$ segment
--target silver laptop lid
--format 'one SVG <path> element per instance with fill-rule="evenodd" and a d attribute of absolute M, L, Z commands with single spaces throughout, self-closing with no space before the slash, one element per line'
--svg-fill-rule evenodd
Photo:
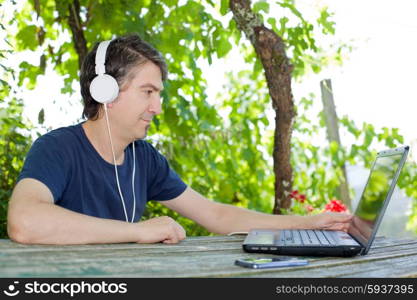
<path fill-rule="evenodd" d="M 406 160 L 409 149 L 409 145 L 404 147 L 379 152 L 373 165 L 366 185 L 364 189 L 360 200 L 353 217 L 351 226 L 348 231 L 350 235 L 354 237 L 365 248 L 362 254 L 366 254 L 369 250 L 372 243 L 376 235 L 376 233 L 393 192 L 401 170 Z"/>

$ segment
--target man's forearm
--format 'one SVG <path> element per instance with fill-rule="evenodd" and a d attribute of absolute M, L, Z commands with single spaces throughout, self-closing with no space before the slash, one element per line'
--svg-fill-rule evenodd
<path fill-rule="evenodd" d="M 20 208 L 15 210 L 11 206 L 9 213 L 8 230 L 10 238 L 18 242 L 30 244 L 84 244 L 107 243 L 133 242 L 137 241 L 135 224 L 115 220 L 103 219 L 89 216 L 74 212 L 56 205 L 47 203 L 36 203 L 24 208 Z"/>
<path fill-rule="evenodd" d="M 277 215 L 266 214 L 230 205 L 219 203 L 218 210 L 218 214 L 219 218 L 211 224 L 209 230 L 219 234 L 227 234 L 233 232 L 237 232 L 241 231 L 246 232 L 254 228 L 260 229 L 265 228 L 291 229 L 300 228 L 307 229 L 311 227 L 308 217 L 303 216 Z"/>

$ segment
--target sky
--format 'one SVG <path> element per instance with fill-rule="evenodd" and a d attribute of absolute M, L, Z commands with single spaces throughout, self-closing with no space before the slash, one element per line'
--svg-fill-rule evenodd
<path fill-rule="evenodd" d="M 317 6 L 327 5 L 334 14 L 332 19 L 336 24 L 335 39 L 348 42 L 352 40 L 355 48 L 341 67 L 332 67 L 318 74 L 305 77 L 301 83 L 293 83 L 294 98 L 301 97 L 313 92 L 320 101 L 319 81 L 329 77 L 332 81 L 336 108 L 339 116 L 347 115 L 357 123 L 368 122 L 378 127 L 395 127 L 400 129 L 400 133 L 404 135 L 406 144 L 417 144 L 417 128 L 415 120 L 417 109 L 417 94 L 415 89 L 417 64 L 417 19 L 414 14 L 417 10 L 417 1 L 413 0 L 361 0 L 338 1 L 326 0 L 299 0 L 298 4 L 303 14 L 315 11 Z M 77 85 L 73 85 L 77 90 L 74 96 L 61 95 L 62 79 L 49 68 L 45 76 L 38 77 L 37 89 L 24 92 L 21 96 L 25 102 L 24 115 L 36 124 L 39 111 L 45 108 L 45 126 L 51 129 L 75 123 L 79 119 L 82 109 Z M 210 67 L 206 62 L 201 65 L 207 80 L 209 99 L 214 99 L 224 82 L 221 75 L 228 71 L 236 71 L 243 65 L 237 48 L 228 56 L 225 64 L 223 60 L 215 61 Z M 34 64 L 38 64 L 39 56 L 23 53 L 15 55 L 14 61 L 17 67 L 18 63 L 23 57 L 32 59 Z"/>
<path fill-rule="evenodd" d="M 417 79 L 417 19 L 415 15 L 417 8 L 417 0 L 399 0 L 394 2 L 387 0 L 354 0 L 344 1 L 322 0 L 317 1 L 307 0 L 298 1 L 301 11 L 307 12 L 316 10 L 316 6 L 327 6 L 334 14 L 332 19 L 336 24 L 336 32 L 333 38 L 352 44 L 355 48 L 341 66 L 328 68 L 320 73 L 308 76 L 300 83 L 293 82 L 293 90 L 295 98 L 306 96 L 310 93 L 314 93 L 320 107 L 320 80 L 331 79 L 337 113 L 339 117 L 347 115 L 358 124 L 365 122 L 373 124 L 376 128 L 389 127 L 399 128 L 400 134 L 405 136 L 405 144 L 409 144 L 417 148 L 417 125 L 416 121 L 417 101 L 416 83 Z M 410 158 L 417 161 L 416 151 L 412 151 Z M 220 70 L 212 72 L 218 76 Z"/>
<path fill-rule="evenodd" d="M 304 86 L 318 86 L 317 80 L 323 77 L 331 78 L 338 114 L 342 115 L 346 114 L 356 121 L 372 123 L 377 127 L 398 127 L 409 143 L 417 138 L 417 128 L 415 120 L 415 114 L 417 110 L 417 95 L 415 87 L 417 78 L 416 74 L 417 68 L 417 19 L 414 14 L 417 10 L 417 1 L 411 0 L 399 0 L 394 2 L 386 0 L 368 0 L 332 1 L 321 1 L 328 4 L 329 9 L 335 12 L 336 35 L 344 40 L 355 39 L 359 42 L 356 49 L 351 53 L 348 61 L 340 68 L 336 68 L 327 71 L 322 75 L 304 81 Z"/>

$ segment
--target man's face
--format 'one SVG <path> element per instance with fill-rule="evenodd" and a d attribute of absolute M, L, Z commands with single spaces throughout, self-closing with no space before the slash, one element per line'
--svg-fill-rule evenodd
<path fill-rule="evenodd" d="M 130 74 L 133 74 L 133 78 L 121 90 L 118 97 L 114 103 L 111 110 L 112 118 L 110 122 L 116 129 L 118 135 L 124 139 L 133 140 L 145 138 L 151 122 L 154 116 L 161 113 L 161 101 L 160 93 L 163 88 L 161 76 L 161 72 L 158 66 L 151 62 L 146 63 L 133 68 Z"/>

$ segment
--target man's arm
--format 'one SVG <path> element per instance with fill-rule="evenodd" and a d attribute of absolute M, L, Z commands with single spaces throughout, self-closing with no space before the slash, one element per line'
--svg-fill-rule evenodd
<path fill-rule="evenodd" d="M 274 215 L 262 213 L 234 206 L 211 201 L 202 196 L 191 188 L 189 186 L 181 195 L 174 199 L 161 202 L 162 204 L 186 217 L 195 221 L 211 232 L 221 234 L 227 234 L 233 232 L 248 231 L 253 228 L 302 229 L 314 229 L 347 230 L 352 216 L 343 214 L 329 213 L 311 216 L 279 215 Z"/>
<path fill-rule="evenodd" d="M 185 238 L 185 233 L 182 227 L 170 218 L 166 217 L 156 218 L 137 223 L 131 223 L 88 216 L 54 205 L 52 194 L 46 185 L 35 179 L 26 178 L 18 182 L 10 199 L 8 211 L 8 233 L 10 238 L 16 242 L 28 244 L 84 244 L 129 242 L 148 243 L 162 242 L 169 243 L 175 243 Z"/>

